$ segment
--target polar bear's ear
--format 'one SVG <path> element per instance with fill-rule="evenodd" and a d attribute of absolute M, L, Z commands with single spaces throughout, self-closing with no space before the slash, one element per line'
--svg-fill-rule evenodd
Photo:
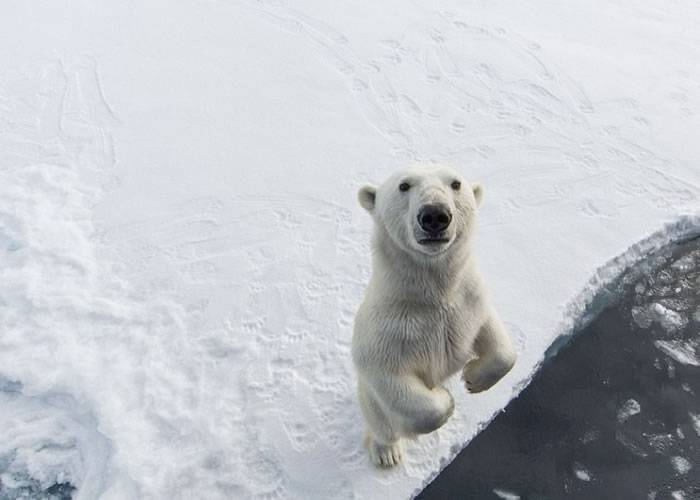
<path fill-rule="evenodd" d="M 376 187 L 369 185 L 365 185 L 360 188 L 358 192 L 358 200 L 361 206 L 369 212 L 370 212 L 374 209 L 376 198 Z"/>
<path fill-rule="evenodd" d="M 472 187 L 473 194 L 478 208 L 481 205 L 483 197 L 483 189 L 481 185 L 479 184 L 473 184 Z"/>

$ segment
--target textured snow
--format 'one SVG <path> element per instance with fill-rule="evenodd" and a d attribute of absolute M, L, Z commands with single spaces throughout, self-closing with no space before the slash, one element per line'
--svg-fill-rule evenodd
<path fill-rule="evenodd" d="M 0 394 L 0 427 L 4 436 L 0 443 L 0 479 L 2 498 L 23 497 L 22 493 L 45 491 L 57 483 L 69 483 L 78 489 L 77 498 L 94 498 L 103 491 L 107 478 L 101 466 L 108 460 L 111 450 L 108 440 L 96 430 L 96 424 L 91 414 L 84 411 L 74 399 L 67 395 L 55 394 L 45 397 L 26 397 L 13 390 L 2 390 Z"/>
<path fill-rule="evenodd" d="M 283 1 L 83 2 L 16 1 L 1 6 L 0 27 L 0 376 L 4 377 L 0 422 L 14 422 L 16 432 L 0 434 L 0 486 L 68 480 L 82 498 L 406 498 L 423 486 L 526 384 L 552 343 L 581 323 L 593 297 L 631 263 L 667 242 L 698 234 L 700 94 L 700 6 L 687 0 L 665 7 L 636 2 L 599 2 L 594 20 L 589 2 L 497 3 L 443 1 L 438 3 Z M 439 432 L 408 443 L 404 465 L 392 471 L 375 471 L 365 454 L 349 349 L 353 317 L 369 274 L 369 218 L 356 205 L 355 190 L 362 181 L 379 181 L 397 165 L 426 160 L 449 162 L 486 187 L 476 251 L 493 298 L 521 354 L 517 366 L 495 389 L 469 397 L 456 379 L 449 384 L 458 404 L 453 419 Z"/>

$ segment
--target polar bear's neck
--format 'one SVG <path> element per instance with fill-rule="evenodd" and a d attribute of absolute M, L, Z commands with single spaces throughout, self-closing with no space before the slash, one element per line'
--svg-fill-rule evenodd
<path fill-rule="evenodd" d="M 370 285 L 374 293 L 392 300 L 414 302 L 418 304 L 442 304 L 462 288 L 480 289 L 477 285 L 480 281 L 475 262 L 467 241 L 462 241 L 450 248 L 445 254 L 438 257 L 425 257 L 414 255 L 399 247 L 386 235 L 375 234 L 373 245 L 373 267 Z"/>

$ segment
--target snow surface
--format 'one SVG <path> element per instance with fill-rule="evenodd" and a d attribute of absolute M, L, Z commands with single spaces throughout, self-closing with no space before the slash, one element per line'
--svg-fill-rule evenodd
<path fill-rule="evenodd" d="M 0 421 L 21 431 L 0 434 L 0 480 L 69 481 L 78 488 L 77 498 L 407 498 L 434 476 L 528 381 L 551 344 L 585 320 L 596 292 L 652 248 L 700 233 L 700 140 L 700 4 L 687 0 L 664 4 L 638 1 L 590 2 L 445 1 L 323 2 L 319 0 L 87 2 L 65 1 L 5 2 L 0 21 L 0 373 L 3 378 Z M 467 395 L 456 379 L 449 384 L 458 404 L 453 419 L 439 431 L 409 444 L 403 466 L 391 471 L 374 470 L 361 446 L 362 430 L 349 351 L 353 317 L 369 275 L 369 217 L 356 205 L 355 192 L 360 183 L 381 180 L 392 168 L 416 161 L 447 161 L 486 187 L 476 251 L 494 300 L 515 341 L 520 357 L 515 369 L 495 388 L 482 395 Z"/>

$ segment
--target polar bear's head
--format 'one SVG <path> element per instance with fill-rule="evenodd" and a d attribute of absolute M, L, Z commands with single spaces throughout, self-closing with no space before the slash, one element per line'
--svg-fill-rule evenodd
<path fill-rule="evenodd" d="M 394 243 L 404 251 L 431 256 L 442 255 L 454 246 L 456 242 L 466 242 L 473 229 L 475 213 L 482 200 L 482 190 L 480 185 L 467 183 L 458 172 L 450 167 L 411 167 L 396 172 L 378 187 L 367 185 L 359 189 L 358 198 L 362 207 L 372 214 L 376 224 L 383 228 Z"/>

